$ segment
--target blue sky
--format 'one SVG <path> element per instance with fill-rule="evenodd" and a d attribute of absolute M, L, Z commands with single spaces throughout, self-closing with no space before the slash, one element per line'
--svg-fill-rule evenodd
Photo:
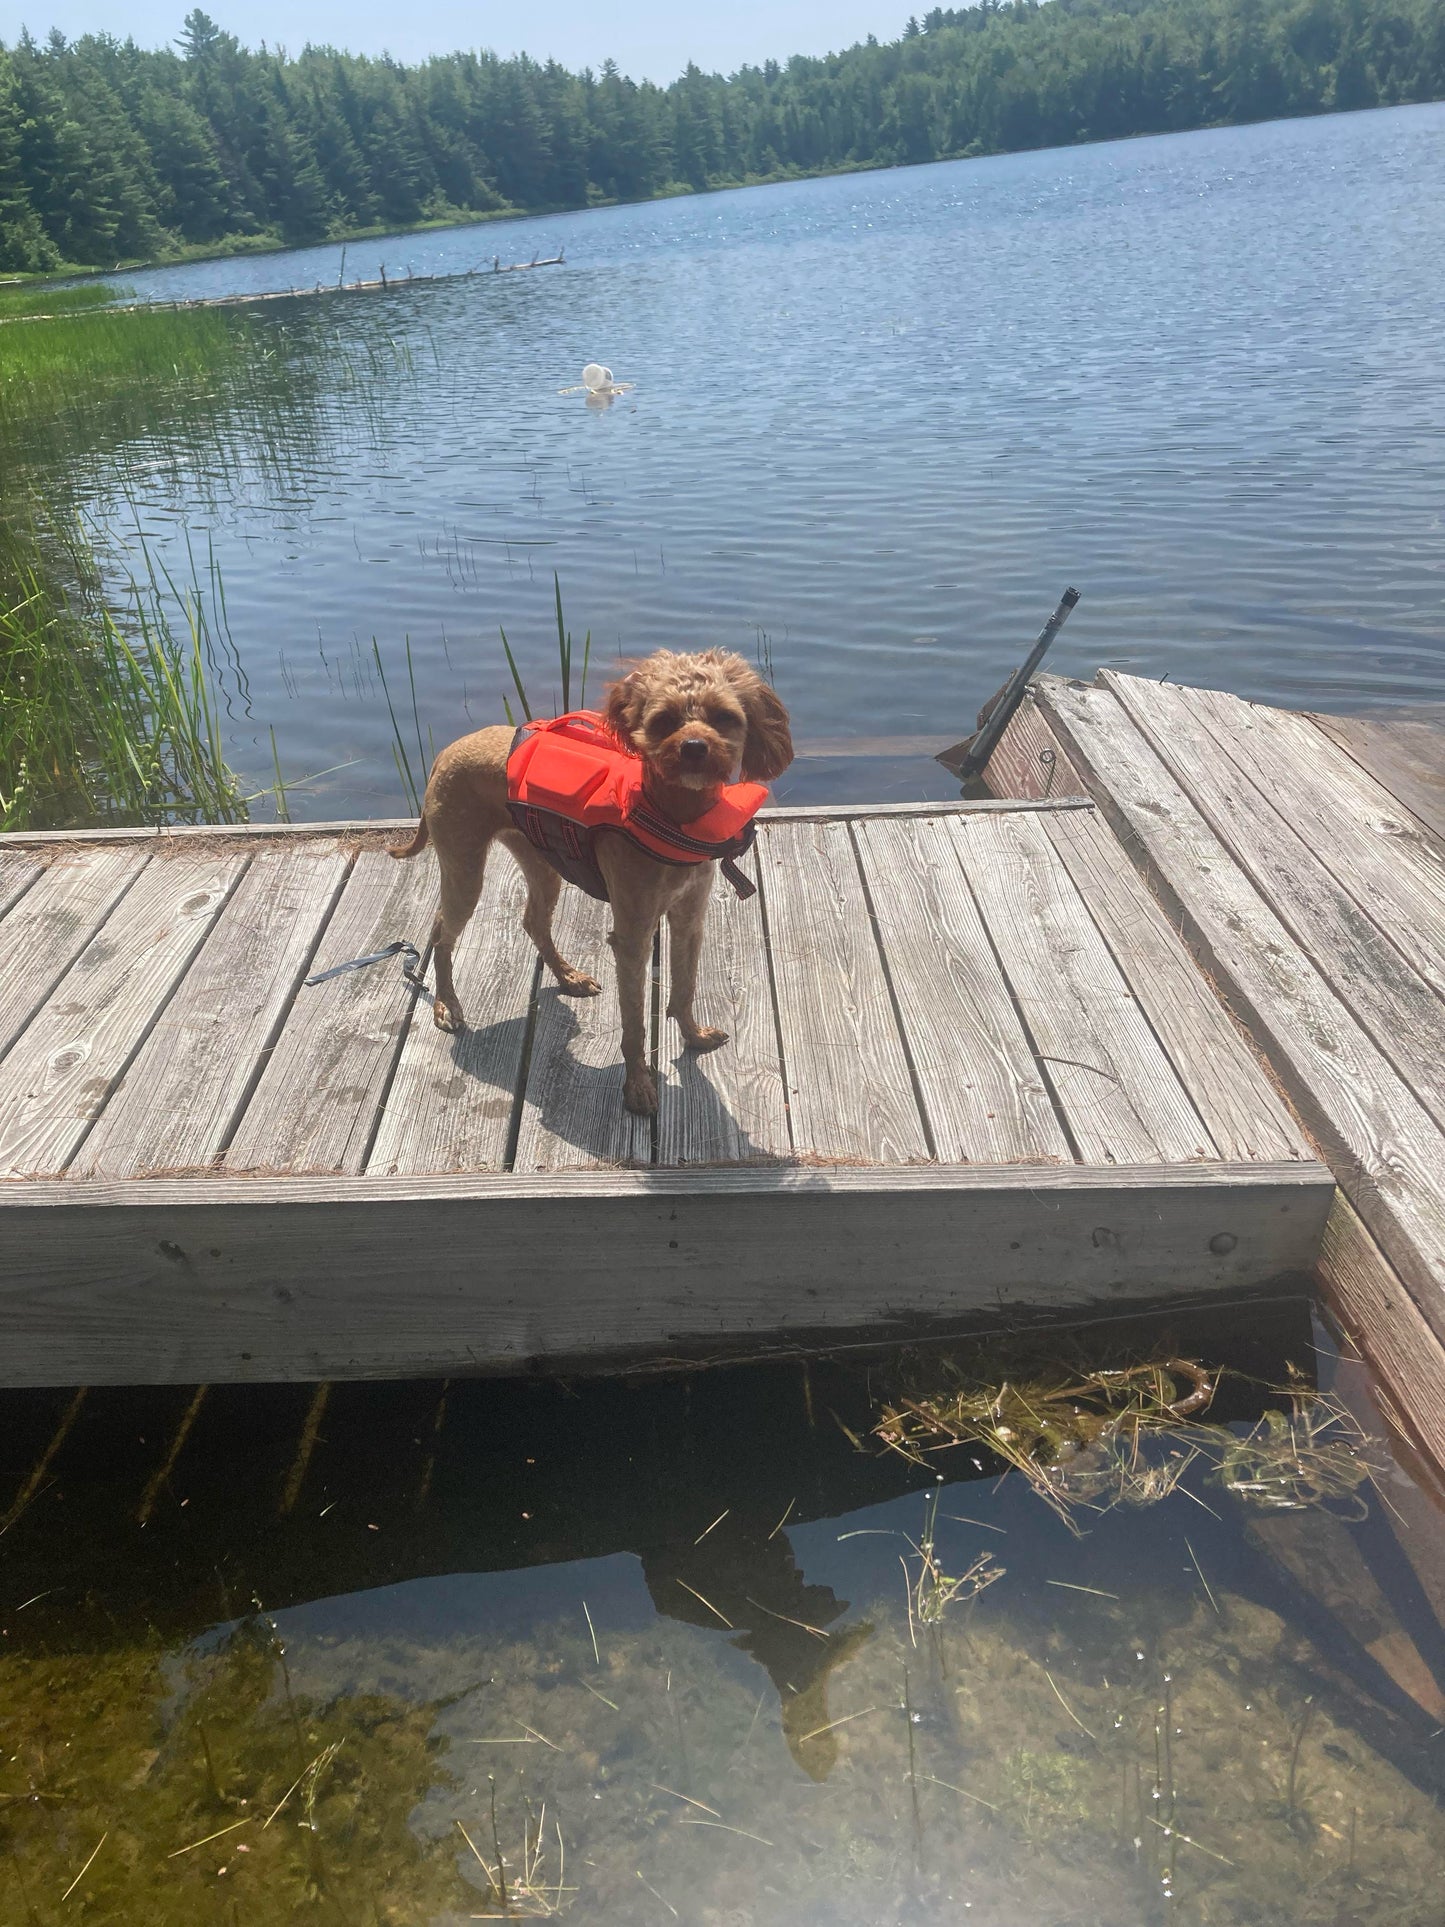
<path fill-rule="evenodd" d="M 610 6 L 584 0 L 497 0 L 482 8 L 456 0 L 420 0 L 400 8 L 391 0 L 212 0 L 205 10 L 249 45 L 265 42 L 297 51 L 309 40 L 373 54 L 387 51 L 406 62 L 459 47 L 486 46 L 504 54 L 525 51 L 539 58 L 553 56 L 569 67 L 599 66 L 609 55 L 633 77 L 669 81 L 692 59 L 705 69 L 729 72 L 742 64 L 797 52 L 820 53 L 851 44 L 872 31 L 882 40 L 896 37 L 916 0 L 726 0 L 722 6 L 681 7 L 668 0 L 629 0 Z M 150 46 L 174 40 L 192 0 L 0 0 L 0 41 L 13 42 L 24 25 L 39 39 L 56 26 L 69 36 L 100 30 Z"/>

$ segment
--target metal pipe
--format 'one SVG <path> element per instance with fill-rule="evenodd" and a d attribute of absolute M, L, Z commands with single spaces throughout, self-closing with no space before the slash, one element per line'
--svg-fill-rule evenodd
<path fill-rule="evenodd" d="M 1047 654 L 1064 622 L 1079 600 L 1079 591 L 1068 587 L 1026 658 L 1009 680 L 955 772 L 963 783 L 977 775 L 986 765 L 992 752 L 1022 700 L 1026 687 Z"/>

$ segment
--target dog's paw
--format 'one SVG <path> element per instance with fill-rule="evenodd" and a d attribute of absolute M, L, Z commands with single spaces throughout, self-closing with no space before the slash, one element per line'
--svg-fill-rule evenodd
<path fill-rule="evenodd" d="M 685 1048 L 700 1054 L 716 1050 L 729 1043 L 729 1033 L 721 1028 L 701 1026 L 684 1035 Z"/>
<path fill-rule="evenodd" d="M 654 1116 L 658 1109 L 658 1098 L 655 1080 L 650 1068 L 642 1067 L 628 1073 L 624 1086 L 624 1103 L 627 1110 L 635 1115 L 646 1117 Z"/>
<path fill-rule="evenodd" d="M 464 1016 L 460 1008 L 449 1006 L 438 997 L 433 1003 L 433 1020 L 437 1029 L 450 1034 L 462 1034 L 466 1028 Z"/>
<path fill-rule="evenodd" d="M 601 985 L 592 977 L 577 971 L 571 971 L 568 975 L 558 977 L 559 991 L 564 995 L 579 997 L 591 997 L 601 994 Z"/>

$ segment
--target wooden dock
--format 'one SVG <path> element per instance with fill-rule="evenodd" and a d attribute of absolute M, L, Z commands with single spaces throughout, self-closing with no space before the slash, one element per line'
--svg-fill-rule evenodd
<path fill-rule="evenodd" d="M 1439 1468 L 1445 1468 L 1445 705 L 1353 717 L 1293 714 L 1211 690 L 1185 688 L 1104 672 L 1093 685 L 1041 676 L 1001 742 L 986 772 L 996 794 L 1042 798 L 1057 790 L 1085 790 L 1237 1020 L 1249 1031 L 1340 1182 L 1318 1272 L 1326 1303 L 1372 1367 L 1391 1416 Z"/>
<path fill-rule="evenodd" d="M 0 1383 L 18 1386 L 459 1375 L 772 1354 L 822 1341 L 914 1334 L 1260 1289 L 1313 1268 L 1334 1191 L 1330 1173 L 1092 802 L 1060 794 L 1038 801 L 773 811 L 762 818 L 751 902 L 719 890 L 709 914 L 700 1014 L 732 1032 L 725 1050 L 695 1059 L 653 1008 L 661 1107 L 655 1123 L 625 1113 L 604 905 L 563 892 L 560 947 L 607 986 L 589 1003 L 559 997 L 519 928 L 520 874 L 500 853 L 456 960 L 472 1029 L 446 1037 L 393 960 L 306 989 L 303 978 L 403 937 L 423 943 L 436 898 L 432 856 L 400 866 L 384 853 L 401 824 L 8 837 L 0 851 Z"/>

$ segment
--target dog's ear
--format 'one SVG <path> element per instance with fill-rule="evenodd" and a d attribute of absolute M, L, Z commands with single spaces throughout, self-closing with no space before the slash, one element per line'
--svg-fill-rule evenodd
<path fill-rule="evenodd" d="M 641 726 L 646 704 L 647 682 L 641 666 L 634 666 L 620 678 L 606 687 L 602 712 L 607 728 L 622 747 L 631 750 L 635 748 L 634 734 Z"/>
<path fill-rule="evenodd" d="M 789 767 L 794 757 L 788 714 L 772 687 L 744 664 L 744 676 L 731 678 L 743 702 L 748 724 L 748 731 L 743 753 L 741 774 L 744 780 L 769 783 Z"/>

